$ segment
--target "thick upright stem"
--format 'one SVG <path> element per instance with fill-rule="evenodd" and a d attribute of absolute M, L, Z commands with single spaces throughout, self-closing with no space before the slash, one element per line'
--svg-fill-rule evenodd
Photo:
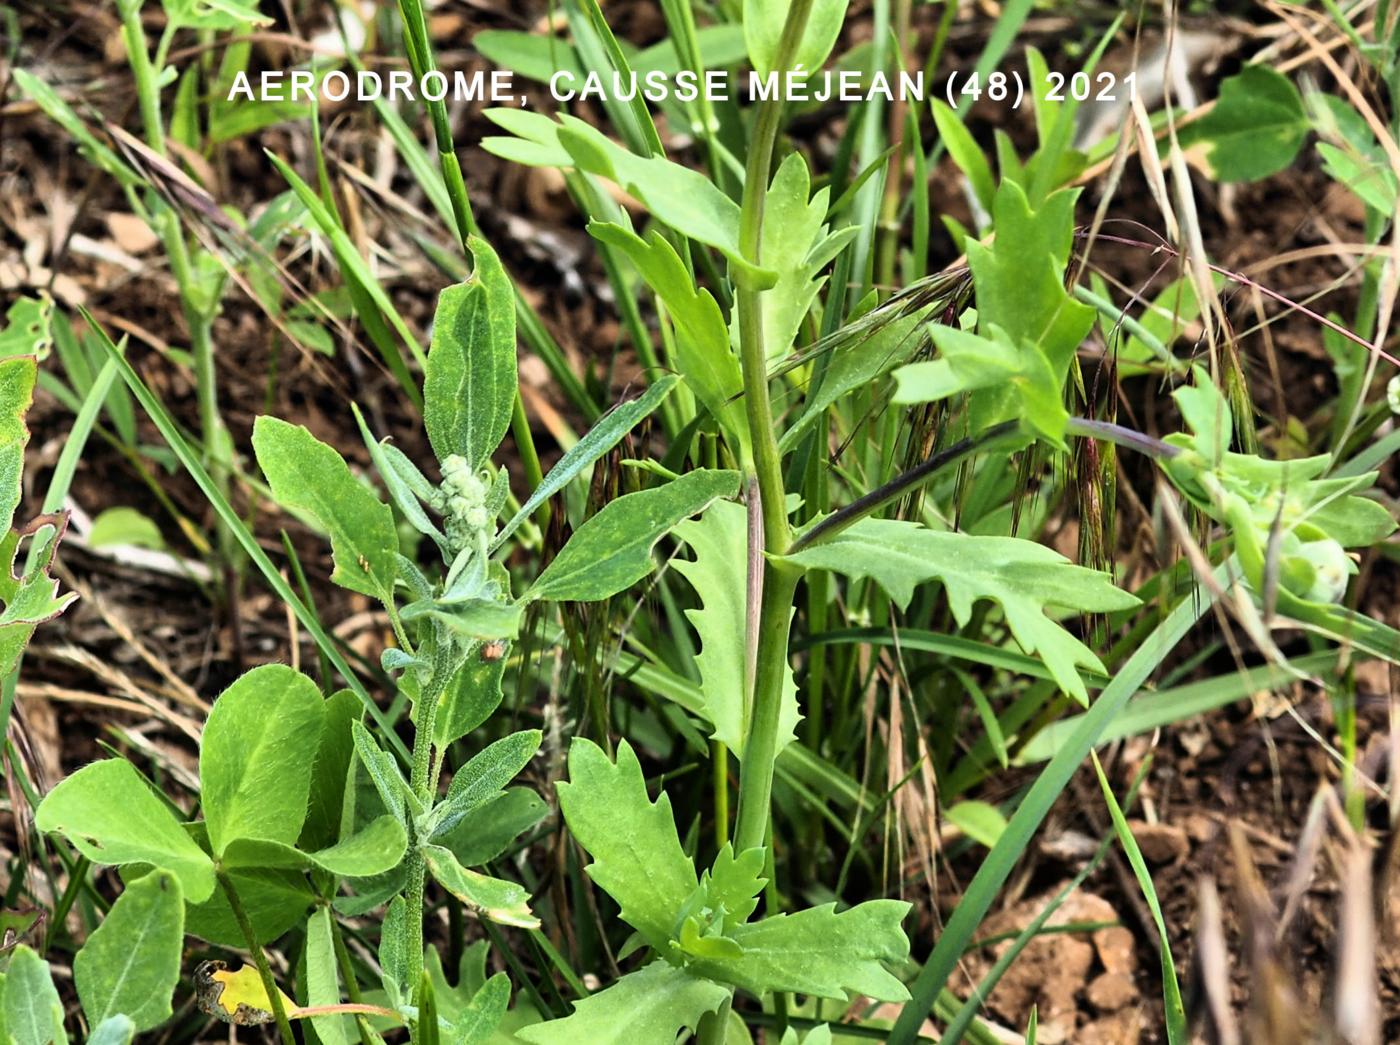
<path fill-rule="evenodd" d="M 764 572 L 750 727 L 742 764 L 735 844 L 737 851 L 764 845 L 767 830 L 782 689 L 787 658 L 787 639 L 798 572 L 774 562 Z M 752 467 L 761 502 L 765 554 L 785 554 L 791 541 L 781 460 L 769 397 L 766 350 L 761 309 L 762 292 L 741 277 L 736 298 L 747 419 L 753 447 Z M 747 164 L 741 210 L 740 249 L 750 263 L 761 266 L 764 211 L 774 152 L 783 114 L 782 90 L 760 102 Z M 790 68 L 807 23 L 813 0 L 792 0 L 772 67 L 781 77 Z"/>
<path fill-rule="evenodd" d="M 800 573 L 790 566 L 771 563 L 765 574 L 759 629 L 760 643 L 754 690 L 753 712 L 741 770 L 738 814 L 735 835 L 735 849 L 739 852 L 764 845 L 769 821 L 774 762 L 776 757 L 782 689 L 788 654 L 788 636 L 796 586 Z"/>

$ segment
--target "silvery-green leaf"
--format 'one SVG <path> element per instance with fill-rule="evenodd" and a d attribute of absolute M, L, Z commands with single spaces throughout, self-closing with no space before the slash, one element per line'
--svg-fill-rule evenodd
<path fill-rule="evenodd" d="M 652 571 L 651 548 L 680 521 L 698 513 L 719 498 L 733 496 L 739 486 L 737 472 L 699 469 L 663 485 L 621 497 L 607 504 L 577 530 L 527 591 L 524 600 L 599 601 L 625 589 Z"/>
<path fill-rule="evenodd" d="M 255 421 L 252 441 L 257 459 L 279 504 L 310 516 L 331 541 L 336 568 L 331 579 L 336 583 L 387 603 L 392 600 L 397 562 L 398 541 L 392 511 L 368 487 L 354 477 L 339 452 L 314 437 L 306 428 L 263 415 Z"/>
<path fill-rule="evenodd" d="M 492 543 L 492 551 L 497 548 L 546 501 L 610 450 L 644 418 L 652 413 L 682 379 L 676 375 L 666 375 L 654 383 L 639 398 L 619 404 L 597 421 L 592 429 L 564 454 L 522 506 L 500 531 Z"/>
<path fill-rule="evenodd" d="M 538 928 L 541 922 L 530 912 L 528 905 L 528 892 L 520 885 L 478 873 L 462 867 L 452 852 L 440 846 L 428 845 L 422 848 L 429 871 L 437 882 L 460 900 L 490 920 L 502 924 L 531 929 Z"/>
<path fill-rule="evenodd" d="M 19 944 L 12 953 L 4 982 L 3 1007 L 0 1020 L 10 1037 L 11 1045 L 66 1045 L 68 1038 L 63 1028 L 64 1008 L 51 977 L 49 964 L 25 944 Z"/>
<path fill-rule="evenodd" d="M 424 381 L 424 421 L 431 444 L 440 461 L 454 454 L 462 457 L 474 471 L 493 453 L 509 426 L 517 384 L 515 306 L 511 283 L 494 252 L 484 240 L 474 237 L 467 242 L 477 266 L 466 282 L 443 289 L 438 301 Z"/>

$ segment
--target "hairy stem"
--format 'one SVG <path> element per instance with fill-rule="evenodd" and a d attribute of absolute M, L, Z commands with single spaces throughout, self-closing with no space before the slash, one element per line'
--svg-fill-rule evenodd
<path fill-rule="evenodd" d="M 418 699 L 415 711 L 415 733 L 409 786 L 425 810 L 432 808 L 436 790 L 436 777 L 433 756 L 433 736 L 440 699 L 461 663 L 457 658 L 458 647 L 437 627 L 432 639 L 433 672 Z M 409 942 L 408 949 L 408 983 L 416 994 L 423 966 L 423 912 L 426 872 L 426 863 L 422 850 L 424 839 L 416 838 L 416 829 L 407 856 L 407 885 L 405 896 L 408 907 Z"/>
<path fill-rule="evenodd" d="M 274 980 L 265 953 L 256 938 L 250 920 L 228 873 L 221 867 L 216 865 L 216 877 L 223 891 L 250 952 L 277 1024 L 282 1045 L 295 1045 L 295 1040 L 282 999 L 281 993 Z"/>

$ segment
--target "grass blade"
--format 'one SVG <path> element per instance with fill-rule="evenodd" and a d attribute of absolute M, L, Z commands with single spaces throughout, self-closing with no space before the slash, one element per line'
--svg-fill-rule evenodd
<path fill-rule="evenodd" d="M 921 1026 L 951 974 L 961 954 L 1050 809 L 1090 751 L 1127 701 L 1208 608 L 1214 598 L 1205 584 L 1199 584 L 1185 596 L 1129 658 L 1082 719 L 1078 729 L 1038 777 L 968 887 L 911 990 L 912 998 L 905 1006 L 888 1039 L 890 1045 L 912 1045 Z M 1215 571 L 1213 587 L 1219 590 L 1226 582 L 1226 570 L 1222 566 Z"/>
<path fill-rule="evenodd" d="M 1170 1045 L 1183 1045 L 1188 1040 L 1185 1013 L 1170 947 L 1169 935 L 1149 870 L 1095 752 L 1090 753 L 1113 823 L 1114 829 L 1129 861 L 1150 910 L 1159 935 L 1166 1030 Z"/>

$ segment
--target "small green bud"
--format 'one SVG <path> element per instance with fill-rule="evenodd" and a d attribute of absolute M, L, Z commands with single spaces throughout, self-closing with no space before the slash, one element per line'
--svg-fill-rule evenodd
<path fill-rule="evenodd" d="M 1314 582 L 1302 598 L 1315 602 L 1334 603 L 1339 601 L 1345 593 L 1350 575 L 1356 571 L 1356 566 L 1339 543 L 1331 538 L 1317 541 L 1304 542 L 1298 550 L 1299 556 L 1310 563 L 1314 570 Z"/>

